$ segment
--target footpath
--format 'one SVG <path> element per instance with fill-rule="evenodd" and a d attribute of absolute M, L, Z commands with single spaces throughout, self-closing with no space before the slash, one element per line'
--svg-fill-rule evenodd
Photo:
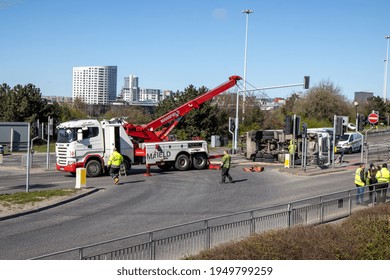
<path fill-rule="evenodd" d="M 277 162 L 272 163 L 264 162 L 254 162 L 248 159 L 242 154 L 231 154 L 232 162 L 232 166 L 239 166 L 248 169 L 252 168 L 255 172 L 259 169 L 254 167 L 271 168 L 280 172 L 286 173 L 297 176 L 310 176 L 323 175 L 332 173 L 348 171 L 356 169 L 360 161 L 356 160 L 348 161 L 344 161 L 341 163 L 336 163 L 332 166 L 325 165 L 319 166 L 308 165 L 304 170 L 301 165 L 295 165 L 294 167 L 286 168 L 283 163 Z M 211 155 L 222 155 L 224 150 L 227 149 L 224 147 L 220 147 L 216 148 L 213 148 L 210 152 Z M 221 162 L 219 158 L 213 158 L 210 162 L 212 164 L 217 165 Z"/>

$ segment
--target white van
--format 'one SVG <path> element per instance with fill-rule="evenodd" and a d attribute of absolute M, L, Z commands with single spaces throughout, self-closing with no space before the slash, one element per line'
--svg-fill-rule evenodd
<path fill-rule="evenodd" d="M 362 136 L 358 133 L 345 133 L 338 139 L 337 146 L 337 152 L 339 153 L 343 151 L 346 153 L 351 153 L 356 152 L 354 151 L 360 152 L 362 148 Z"/>

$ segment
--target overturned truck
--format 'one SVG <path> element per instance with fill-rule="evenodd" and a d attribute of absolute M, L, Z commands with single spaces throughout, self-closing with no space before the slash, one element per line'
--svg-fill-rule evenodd
<path fill-rule="evenodd" d="M 242 140 L 245 142 L 245 149 L 244 149 L 246 158 L 258 162 L 284 162 L 287 153 L 289 155 L 289 146 L 294 144 L 295 155 L 294 153 L 295 164 L 301 164 L 303 158 L 306 158 L 306 164 L 311 165 L 322 165 L 330 162 L 330 153 L 332 145 L 332 130 L 324 128 L 317 128 L 315 129 L 307 129 L 304 134 L 300 134 L 295 136 L 292 134 L 286 134 L 283 129 L 275 130 L 259 130 L 247 132 L 245 136 Z"/>

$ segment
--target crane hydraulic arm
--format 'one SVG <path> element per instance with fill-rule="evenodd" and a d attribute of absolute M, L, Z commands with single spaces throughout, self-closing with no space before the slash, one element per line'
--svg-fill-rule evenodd
<path fill-rule="evenodd" d="M 190 101 L 167 113 L 146 125 L 136 126 L 132 124 L 125 124 L 124 126 L 127 134 L 136 139 L 142 140 L 145 142 L 157 142 L 164 141 L 170 132 L 179 122 L 180 118 L 187 114 L 192 110 L 196 108 L 199 108 L 201 104 L 209 100 L 215 96 L 223 92 L 236 85 L 237 81 L 242 78 L 239 76 L 231 76 L 228 81 L 222 84 L 202 95 Z M 159 131 L 155 131 L 159 128 L 168 125 L 168 126 Z"/>

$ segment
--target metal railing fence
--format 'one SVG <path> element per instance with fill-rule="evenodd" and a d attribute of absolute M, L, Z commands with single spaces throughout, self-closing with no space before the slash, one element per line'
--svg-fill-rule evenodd
<path fill-rule="evenodd" d="M 365 208 L 357 203 L 358 194 L 356 188 L 348 190 L 310 198 L 279 205 L 219 216 L 150 231 L 80 247 L 45 255 L 32 259 L 78 259 L 101 260 L 157 260 L 180 259 L 196 254 L 204 250 L 212 248 L 223 243 L 239 240 L 257 233 L 303 225 L 316 225 L 347 217 L 355 210 Z M 366 186 L 364 196 L 367 204 L 374 206 L 379 202 L 386 202 L 386 193 L 388 187 L 380 189 L 377 183 L 370 192 Z"/>

